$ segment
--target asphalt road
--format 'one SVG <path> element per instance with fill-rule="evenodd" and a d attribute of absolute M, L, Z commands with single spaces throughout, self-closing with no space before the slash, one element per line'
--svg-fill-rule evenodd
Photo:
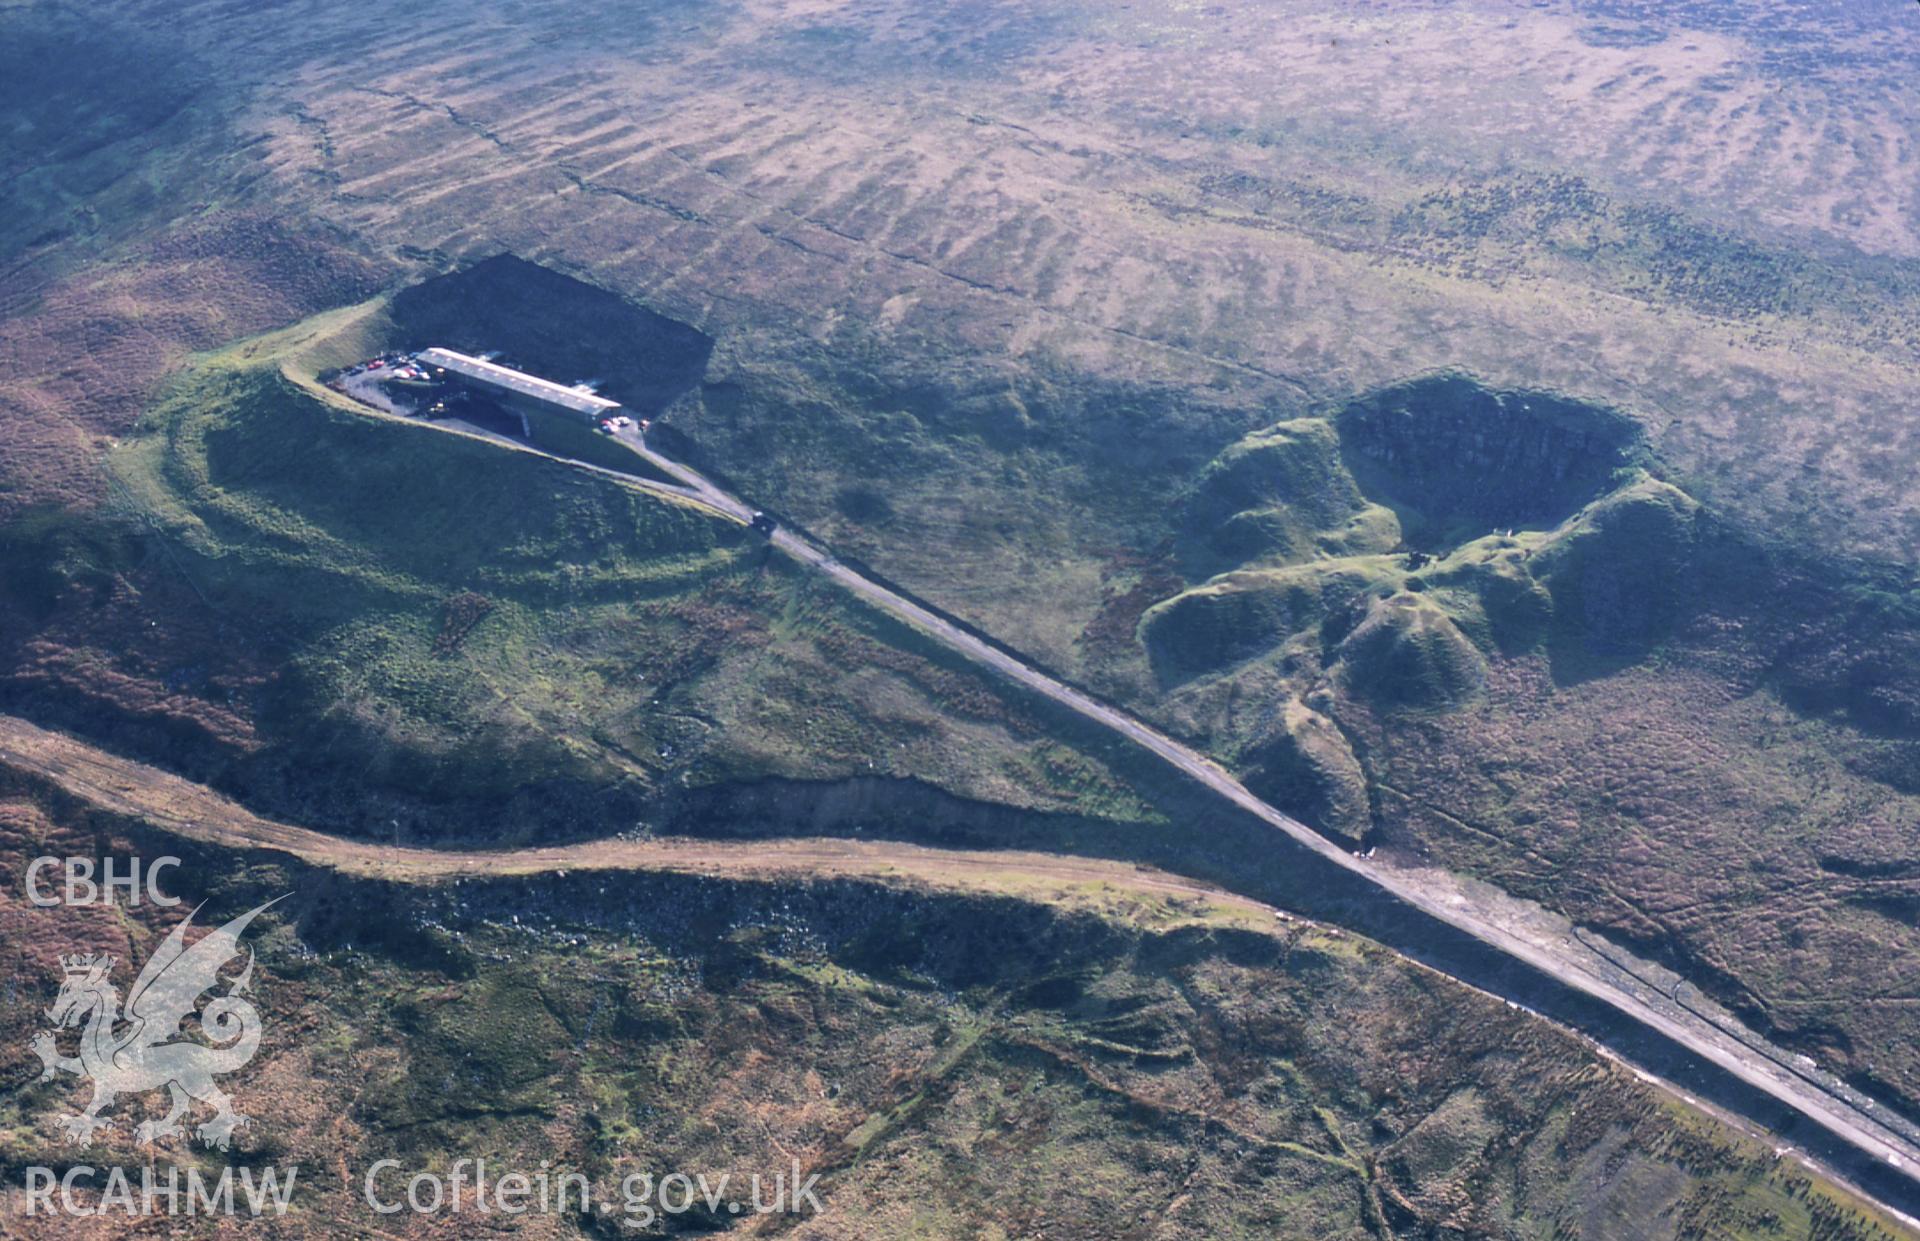
<path fill-rule="evenodd" d="M 1858 1093 L 1836 1089 L 1793 1064 L 1787 1053 L 1766 1047 L 1759 1035 L 1699 1017 L 1680 1006 L 1660 1007 L 1589 965 L 1593 952 L 1485 913 L 1453 887 L 1438 888 L 1423 880 L 1423 872 L 1403 870 L 1357 856 L 1259 798 L 1210 758 L 1132 716 L 1050 676 L 844 564 L 805 539 L 783 528 L 773 533 L 771 544 L 795 560 L 818 569 L 867 602 L 916 626 L 963 655 L 1121 735 L 1330 862 L 1361 877 L 1385 893 L 1590 996 L 1684 1046 L 1744 1082 L 1772 1096 L 1851 1145 L 1920 1183 L 1920 1144 L 1913 1127 L 1883 1113 Z M 693 499 L 744 523 L 754 510 L 698 473 L 653 451 L 636 431 L 615 437 L 658 469 L 681 481 L 682 487 L 651 486 Z"/>

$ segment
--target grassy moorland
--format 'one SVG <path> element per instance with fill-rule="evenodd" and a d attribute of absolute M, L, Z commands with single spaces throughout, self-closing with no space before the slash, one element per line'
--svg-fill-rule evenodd
<path fill-rule="evenodd" d="M 467 787 L 455 773 L 560 771 L 635 790 L 744 773 L 893 770 L 993 799 L 1131 809 L 1097 761 L 1026 738 L 991 691 L 933 675 L 702 524 L 535 464 L 472 463 L 507 503 L 487 506 L 421 459 L 411 429 L 362 426 L 272 373 L 222 361 L 173 386 L 147 431 L 112 457 L 147 521 L 86 512 L 114 493 L 98 465 L 163 375 L 197 351 L 508 251 L 595 284 L 603 295 L 515 315 L 486 282 L 449 325 L 527 334 L 529 354 L 617 325 L 592 356 L 618 361 L 639 303 L 713 342 L 697 382 L 656 391 L 687 454 L 917 593 L 1208 747 L 1290 808 L 1333 833 L 1475 871 L 1655 953 L 1802 1052 L 1920 1108 L 1913 997 L 1920 658 L 1916 263 L 1915 8 L 1903 2 L 1252 3 L 690 4 L 650 15 L 592 5 L 426 4 L 404 24 L 362 7 L 117 2 L 76 21 L 35 5 L 5 10 L 9 101 L 28 122 L 8 133 L 0 378 L 0 628 L 8 703 L 357 828 L 474 818 L 471 804 L 397 800 L 394 786 Z M 298 763 L 324 758 L 392 777 L 339 805 L 283 791 Z M 691 709 L 655 708 L 638 677 L 684 685 Z M 470 538 L 436 577 L 415 540 Z M 160 76 L 115 71 L 126 47 L 169 66 Z M 372 443 L 398 466 L 360 479 Z M 595 590 L 660 592 L 616 605 Z"/>

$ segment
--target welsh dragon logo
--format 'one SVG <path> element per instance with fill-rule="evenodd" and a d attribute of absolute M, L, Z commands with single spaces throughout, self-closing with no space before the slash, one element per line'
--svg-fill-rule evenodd
<path fill-rule="evenodd" d="M 109 1123 L 99 1114 L 123 1094 L 142 1094 L 165 1087 L 171 1094 L 168 1113 L 137 1125 L 134 1139 L 142 1145 L 185 1132 L 182 1120 L 194 1102 L 214 1107 L 216 1115 L 196 1127 L 197 1136 L 213 1147 L 228 1149 L 234 1130 L 249 1123 L 214 1081 L 245 1066 L 258 1050 L 262 1026 L 259 1011 L 244 996 L 251 979 L 253 953 L 245 949 L 246 965 L 238 975 L 222 980 L 220 971 L 243 952 L 238 938 L 274 898 L 187 945 L 184 936 L 197 908 L 178 924 L 145 963 L 128 994 L 123 1016 L 119 992 L 110 980 L 116 958 L 90 954 L 61 958 L 65 974 L 62 988 L 46 1015 L 58 1030 L 83 1025 L 77 1057 L 60 1056 L 54 1031 L 38 1034 L 29 1045 L 44 1063 L 41 1082 L 61 1071 L 91 1080 L 95 1094 L 83 1113 L 60 1117 L 59 1125 L 70 1144 L 89 1147 L 95 1130 Z M 185 1040 L 182 1025 L 193 1016 L 201 995 L 225 982 L 225 989 L 197 1012 L 198 1024 L 211 1045 Z"/>

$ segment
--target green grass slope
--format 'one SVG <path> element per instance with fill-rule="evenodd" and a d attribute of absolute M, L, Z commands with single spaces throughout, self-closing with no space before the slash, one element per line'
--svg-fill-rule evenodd
<path fill-rule="evenodd" d="M 629 829 L 678 791 L 752 779 L 911 775 L 960 794 L 1021 806 L 1139 815 L 1144 805 L 1101 763 L 1041 737 L 1035 722 L 991 684 L 787 564 L 741 527 L 697 507 L 473 437 L 366 413 L 305 379 L 317 365 L 366 348 L 387 322 L 371 305 L 210 357 L 173 385 L 111 461 L 123 509 L 149 536 L 148 569 L 183 581 L 236 643 L 270 652 L 276 667 L 235 706 L 258 731 L 223 779 L 241 792 L 293 802 L 369 831 L 432 822 L 434 832 L 496 838 L 539 830 L 592 834 Z M 8 535 L 29 559 L 50 545 L 71 550 L 43 574 L 105 554 L 80 533 L 53 537 L 25 525 Z M 322 789 L 349 776 L 358 788 Z"/>

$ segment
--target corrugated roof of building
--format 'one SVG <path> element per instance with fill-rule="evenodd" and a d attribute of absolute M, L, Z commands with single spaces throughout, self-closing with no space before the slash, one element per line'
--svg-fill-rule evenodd
<path fill-rule="evenodd" d="M 417 355 L 424 361 L 470 379 L 550 403 L 583 415 L 596 416 L 620 409 L 619 403 L 583 390 L 566 386 L 478 358 L 441 347 L 432 347 Z"/>

